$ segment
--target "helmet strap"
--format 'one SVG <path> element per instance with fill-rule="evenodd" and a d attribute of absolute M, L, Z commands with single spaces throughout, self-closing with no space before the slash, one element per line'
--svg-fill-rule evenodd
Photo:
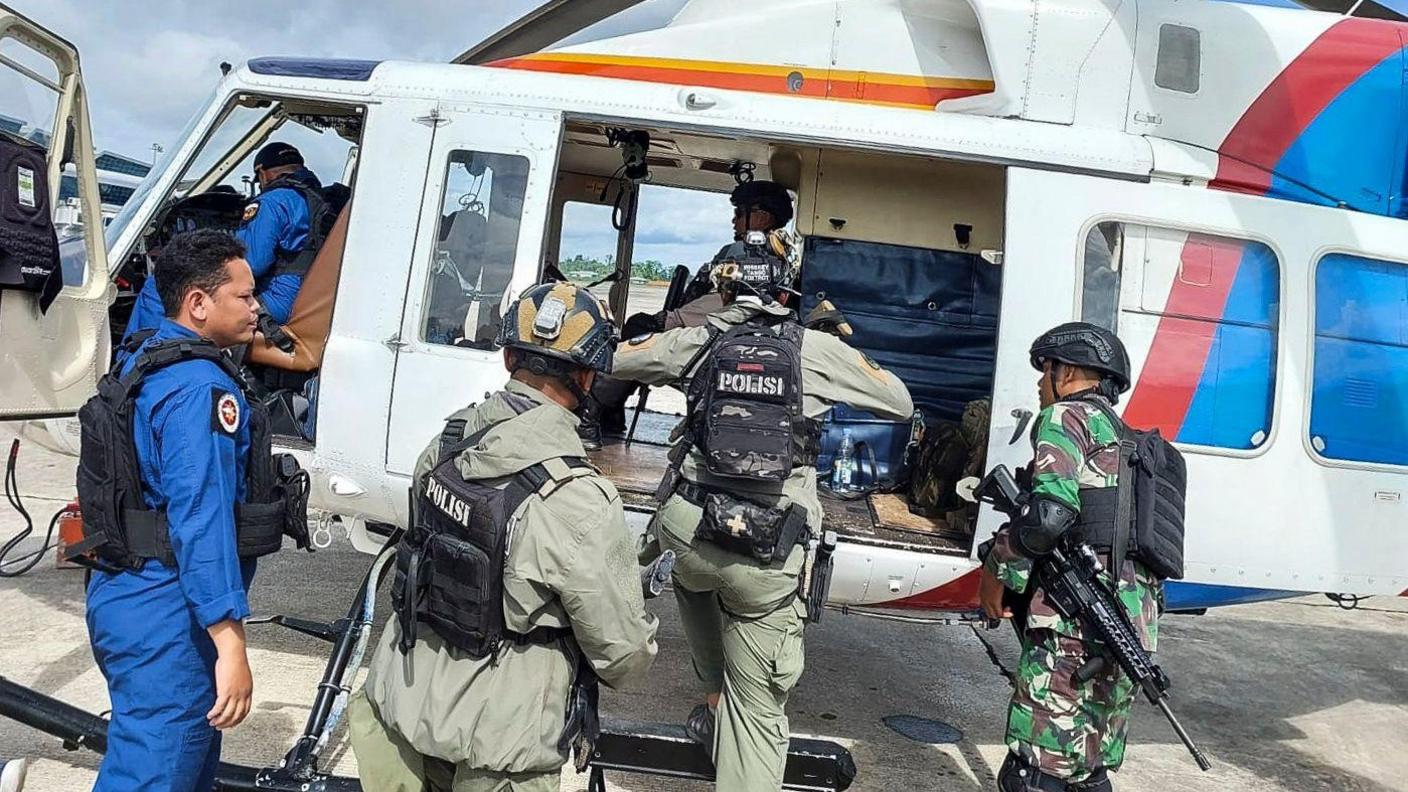
<path fill-rule="evenodd" d="M 580 386 L 573 375 L 577 368 L 568 364 L 554 360 L 545 356 L 520 349 L 516 357 L 516 364 L 509 372 L 513 373 L 523 368 L 538 376 L 556 379 L 564 388 L 576 398 L 577 406 L 572 412 L 580 418 L 588 418 L 599 410 L 599 404 L 591 394 Z"/>

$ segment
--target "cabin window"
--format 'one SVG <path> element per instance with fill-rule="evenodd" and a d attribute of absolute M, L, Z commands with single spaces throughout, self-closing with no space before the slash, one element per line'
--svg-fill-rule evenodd
<path fill-rule="evenodd" d="M 1195 28 L 1171 24 L 1165 24 L 1160 27 L 1159 43 L 1154 81 L 1156 86 L 1167 89 L 1187 93 L 1196 93 L 1200 87 L 1200 31 Z"/>
<path fill-rule="evenodd" d="M 1323 458 L 1368 463 L 1408 465 L 1408 329 L 1408 265 L 1337 253 L 1322 257 L 1315 274 L 1315 328 L 1312 395 L 1309 428 L 1311 445 Z"/>
<path fill-rule="evenodd" d="M 526 158 L 516 155 L 455 150 L 450 156 L 438 230 L 438 239 L 430 271 L 422 332 L 426 342 L 491 350 L 502 320 L 503 300 L 513 274 L 529 166 Z"/>
<path fill-rule="evenodd" d="M 1122 235 L 1122 223 L 1107 222 L 1099 224 L 1090 230 L 1085 242 L 1081 320 L 1101 326 L 1118 333 L 1118 312 L 1121 281 L 1120 262 Z"/>
<path fill-rule="evenodd" d="M 1135 427 L 1160 429 L 1164 436 L 1185 444 L 1247 451 L 1261 446 L 1270 434 L 1273 416 L 1279 321 L 1279 265 L 1273 250 L 1260 242 L 1140 225 L 1104 222 L 1091 230 L 1084 249 L 1081 317 L 1116 330 L 1131 354 L 1136 384 L 1125 396 L 1125 418 Z"/>

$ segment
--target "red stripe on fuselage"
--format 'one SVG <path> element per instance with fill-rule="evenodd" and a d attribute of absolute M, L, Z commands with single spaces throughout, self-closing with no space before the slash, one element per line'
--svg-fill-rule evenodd
<path fill-rule="evenodd" d="M 899 607 L 940 610 L 945 611 L 966 611 L 978 609 L 979 603 L 979 586 L 982 568 L 978 567 L 951 581 L 942 585 L 902 599 L 880 603 L 885 607 Z"/>
<path fill-rule="evenodd" d="M 1144 429 L 1157 428 L 1166 438 L 1176 439 L 1202 379 L 1211 346 L 1241 261 L 1245 245 L 1236 241 L 1190 234 L 1183 247 L 1180 272 L 1176 274 L 1148 355 L 1123 417 L 1130 425 Z"/>
<path fill-rule="evenodd" d="M 1324 108 L 1354 82 L 1404 45 L 1398 25 L 1380 20 L 1349 18 L 1336 23 L 1315 40 L 1272 81 L 1237 122 L 1219 147 L 1219 167 L 1210 187 L 1263 195 L 1271 187 L 1272 171 L 1290 147 Z"/>

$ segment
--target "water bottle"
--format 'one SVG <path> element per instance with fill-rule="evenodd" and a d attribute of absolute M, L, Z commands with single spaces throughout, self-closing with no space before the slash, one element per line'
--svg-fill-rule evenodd
<path fill-rule="evenodd" d="M 841 443 L 833 462 L 833 468 L 831 488 L 834 492 L 844 492 L 851 489 L 852 475 L 855 466 L 854 457 L 854 445 L 850 428 L 844 428 Z"/>

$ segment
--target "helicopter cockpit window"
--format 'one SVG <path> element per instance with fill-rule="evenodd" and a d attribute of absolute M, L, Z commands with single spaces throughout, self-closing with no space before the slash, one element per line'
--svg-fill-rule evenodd
<path fill-rule="evenodd" d="M 514 155 L 455 150 L 450 157 L 433 260 L 431 264 L 422 331 L 426 342 L 490 350 L 501 323 L 503 303 L 513 272 L 529 166 L 526 158 Z"/>

